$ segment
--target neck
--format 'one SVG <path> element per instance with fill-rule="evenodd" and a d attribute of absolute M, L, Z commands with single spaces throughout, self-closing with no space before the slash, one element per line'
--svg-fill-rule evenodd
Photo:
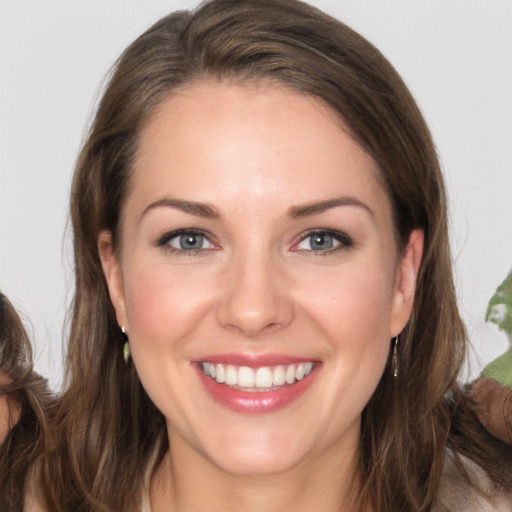
<path fill-rule="evenodd" d="M 315 456 L 303 461 L 286 471 L 278 474 L 256 475 L 234 475 L 221 469 L 179 437 L 170 435 L 170 450 L 166 455 L 152 478 L 150 493 L 152 512 L 170 511 L 177 512 L 192 510 L 196 512 L 209 512 L 213 510 L 255 512 L 263 510 L 305 512 L 320 509 L 324 512 L 348 512 L 354 510 L 350 497 L 357 476 L 358 428 L 355 436 L 344 439 Z"/>

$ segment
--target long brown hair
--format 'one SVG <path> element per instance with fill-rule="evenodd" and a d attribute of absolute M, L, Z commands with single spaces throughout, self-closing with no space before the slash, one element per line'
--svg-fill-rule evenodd
<path fill-rule="evenodd" d="M 127 192 L 140 133 L 157 107 L 177 88 L 202 79 L 238 82 L 268 80 L 319 99 L 342 119 L 350 134 L 377 163 L 392 204 L 397 243 L 402 248 L 414 228 L 424 229 L 425 245 L 412 316 L 400 337 L 399 378 L 393 380 L 390 361 L 375 394 L 363 412 L 359 465 L 363 483 L 358 493 L 360 505 L 370 503 L 380 512 L 427 511 L 435 500 L 447 447 L 474 460 L 502 485 L 512 485 L 498 454 L 502 447 L 486 439 L 466 398 L 456 381 L 466 352 L 466 334 L 456 306 L 448 241 L 446 199 L 436 152 L 428 129 L 413 99 L 397 72 L 375 47 L 344 24 L 297 0 L 215 0 L 202 4 L 195 12 L 176 12 L 158 21 L 127 48 L 115 65 L 76 166 L 71 199 L 76 284 L 67 362 L 67 388 L 63 396 L 57 420 L 61 442 L 50 460 L 53 497 L 57 510 L 139 510 L 144 473 L 155 450 L 161 455 L 168 449 L 164 419 L 142 388 L 132 364 L 125 365 L 122 355 L 123 341 L 107 291 L 97 249 L 98 234 L 102 230 L 112 231 L 114 245 L 119 244 L 120 211 Z"/>
<path fill-rule="evenodd" d="M 54 399 L 50 391 L 46 380 L 33 371 L 31 346 L 27 334 L 20 317 L 7 297 L 0 291 L 0 372 L 6 382 L 0 386 L 0 397 L 5 396 L 7 400 L 9 420 L 9 430 L 6 437 L 0 447 L 0 511 L 5 512 L 21 512 L 23 508 L 23 498 L 29 471 L 36 460 L 45 450 L 49 437 L 49 429 L 48 424 Z"/>

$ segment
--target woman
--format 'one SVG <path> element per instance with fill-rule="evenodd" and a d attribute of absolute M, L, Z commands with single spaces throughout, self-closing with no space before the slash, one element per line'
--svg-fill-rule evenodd
<path fill-rule="evenodd" d="M 30 344 L 21 320 L 15 309 L 5 295 L 0 292 L 0 511 L 8 512 L 22 509 L 23 495 L 19 490 L 25 487 L 28 472 L 31 466 L 43 452 L 48 436 L 48 418 L 51 414 L 51 407 L 53 400 L 45 379 L 33 372 L 31 350 Z"/>
<path fill-rule="evenodd" d="M 68 384 L 55 419 L 59 442 L 45 460 L 50 510 L 299 510 L 346 511 L 457 510 L 509 510 L 511 448 L 485 434 L 456 380 L 465 354 L 465 333 L 455 303 L 448 246 L 445 195 L 434 147 L 422 116 L 397 73 L 375 48 L 347 27 L 307 5 L 291 0 L 219 0 L 204 4 L 196 11 L 170 14 L 151 27 L 124 52 L 114 70 L 77 163 L 71 201 L 74 240 L 76 284 L 68 358 Z"/>

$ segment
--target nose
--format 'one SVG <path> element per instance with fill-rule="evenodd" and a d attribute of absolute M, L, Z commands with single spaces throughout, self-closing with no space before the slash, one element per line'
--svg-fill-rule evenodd
<path fill-rule="evenodd" d="M 294 308 L 288 281 L 282 268 L 274 262 L 270 256 L 258 255 L 238 255 L 231 263 L 225 280 L 222 284 L 223 289 L 217 309 L 217 318 L 220 324 L 229 329 L 238 331 L 249 338 L 255 338 L 278 330 L 290 324 L 294 316 Z"/>

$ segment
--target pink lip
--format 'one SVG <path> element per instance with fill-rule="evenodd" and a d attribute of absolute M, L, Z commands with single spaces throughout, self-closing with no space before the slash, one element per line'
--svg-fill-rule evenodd
<path fill-rule="evenodd" d="M 253 368 L 256 368 L 264 366 L 272 366 L 303 363 L 316 360 L 309 358 L 304 358 L 281 354 L 268 353 L 266 354 L 253 354 L 231 353 L 207 356 L 195 362 L 204 362 L 228 364 L 236 366 L 245 366 Z"/>
<path fill-rule="evenodd" d="M 199 377 L 209 395 L 219 404 L 235 412 L 257 414 L 270 413 L 284 408 L 302 396 L 313 383 L 321 365 L 317 364 L 308 376 L 292 385 L 285 385 L 276 390 L 265 392 L 247 392 L 232 388 L 224 384 L 220 384 L 204 374 L 199 364 L 195 364 Z M 204 359 L 210 362 L 218 362 L 211 359 Z M 274 364 L 267 364 L 261 366 L 271 366 Z M 228 363 L 224 358 L 223 363 Z"/>

